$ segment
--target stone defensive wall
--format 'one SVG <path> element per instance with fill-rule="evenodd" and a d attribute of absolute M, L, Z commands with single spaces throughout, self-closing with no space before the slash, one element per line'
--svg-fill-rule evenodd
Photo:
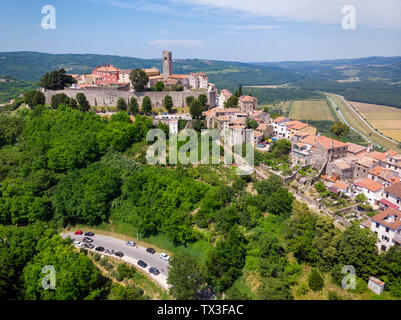
<path fill-rule="evenodd" d="M 212 107 L 216 107 L 216 92 L 186 91 L 178 92 L 174 91 L 152 92 L 134 92 L 116 89 L 117 88 L 106 88 L 96 87 L 94 88 L 89 88 L 75 89 L 69 88 L 62 90 L 52 91 L 54 90 L 47 90 L 43 92 L 46 98 L 46 103 L 50 104 L 52 95 L 63 93 L 72 98 L 76 98 L 77 93 L 84 93 L 91 106 L 116 106 L 119 98 L 123 98 L 128 104 L 131 97 L 137 98 L 139 106 L 142 106 L 142 101 L 145 96 L 149 96 L 152 102 L 152 106 L 156 108 L 159 107 L 163 107 L 163 99 L 169 94 L 172 98 L 174 107 L 186 107 L 186 98 L 193 95 L 196 99 L 200 94 L 205 94 L 208 99 L 208 104 Z"/>

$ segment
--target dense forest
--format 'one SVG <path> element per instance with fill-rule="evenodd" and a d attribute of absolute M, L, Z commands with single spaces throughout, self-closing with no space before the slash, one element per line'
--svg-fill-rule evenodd
<path fill-rule="evenodd" d="M 0 114 L 0 240 L 0 299 L 105 299 L 116 298 L 137 299 L 146 297 L 135 295 L 135 290 L 112 283 L 104 277 L 85 252 L 78 253 L 71 243 L 57 235 L 60 229 L 78 224 L 90 226 L 123 224 L 147 237 L 156 236 L 166 239 L 176 248 L 184 248 L 173 255 L 168 281 L 175 286 L 170 292 L 176 299 L 197 299 L 204 288 L 211 288 L 218 298 L 243 299 L 299 299 L 309 290 L 322 290 L 323 286 L 335 285 L 336 290 L 341 290 L 342 265 L 354 265 L 358 278 L 356 290 L 342 293 L 346 297 L 366 291 L 366 283 L 370 275 L 376 275 L 386 282 L 386 291 L 393 297 L 401 298 L 401 249 L 395 248 L 379 256 L 375 246 L 376 236 L 356 224 L 343 231 L 336 229 L 331 220 L 316 214 L 297 201 L 277 176 L 261 181 L 251 176 L 236 176 L 228 167 L 207 165 L 191 166 L 147 165 L 145 158 L 147 143 L 144 138 L 153 125 L 150 118 L 137 115 L 133 123 L 126 112 L 117 113 L 110 118 L 97 116 L 93 111 L 85 112 L 61 104 L 55 109 L 37 105 L 31 109 L 22 107 L 14 111 L 5 111 Z M 57 269 L 58 277 L 56 289 L 44 290 L 40 285 L 41 269 L 46 265 L 52 265 Z M 288 159 L 288 143 L 284 140 L 274 146 L 267 157 L 272 161 L 277 158 Z M 308 286 L 300 282 L 306 266 L 313 268 Z M 243 283 L 246 274 L 258 283 L 253 291 Z M 202 244 L 202 256 L 198 250 L 184 250 Z M 330 283 L 320 279 L 324 273 L 330 276 Z M 341 298 L 333 292 L 326 299 Z"/>

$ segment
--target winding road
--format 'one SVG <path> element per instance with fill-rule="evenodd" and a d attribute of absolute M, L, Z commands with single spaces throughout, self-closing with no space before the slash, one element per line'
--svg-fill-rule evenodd
<path fill-rule="evenodd" d="M 101 246 L 107 249 L 112 249 L 116 251 L 121 251 L 125 255 L 121 259 L 147 274 L 164 289 L 168 290 L 171 286 L 167 283 L 168 273 L 168 262 L 160 258 L 160 253 L 151 254 L 146 251 L 146 248 L 138 246 L 132 247 L 127 245 L 126 241 L 107 236 L 95 234 L 91 239 L 95 240 L 91 243 L 96 247 Z M 62 233 L 61 236 L 65 238 L 69 237 L 78 241 L 82 242 L 84 235 L 76 235 L 72 232 L 67 233 Z M 148 271 L 150 267 L 156 267 L 160 272 L 160 274 L 156 276 L 152 274 Z M 137 264 L 139 260 L 144 261 L 148 266 L 144 269 Z M 100 254 L 104 256 L 110 256 L 102 252 L 98 252 Z M 113 256 L 114 258 L 118 258 L 117 256 Z M 93 249 L 92 252 L 97 252 Z"/>

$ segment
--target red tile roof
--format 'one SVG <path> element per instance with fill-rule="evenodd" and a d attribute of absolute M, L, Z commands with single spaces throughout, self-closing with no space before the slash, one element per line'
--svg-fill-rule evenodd
<path fill-rule="evenodd" d="M 384 204 L 386 206 L 394 209 L 398 209 L 399 207 L 399 206 L 393 203 L 388 200 L 383 198 L 383 200 L 382 198 L 379 202 Z"/>
<path fill-rule="evenodd" d="M 330 138 L 323 136 L 321 136 L 316 139 L 317 143 L 318 142 L 323 146 L 328 149 L 337 148 L 346 147 L 348 146 L 344 143 Z"/>
<path fill-rule="evenodd" d="M 353 153 L 359 153 L 367 149 L 367 147 L 359 145 L 352 143 L 348 142 L 346 143 L 348 146 L 348 152 Z"/>
<path fill-rule="evenodd" d="M 240 98 L 239 96 L 239 101 L 246 102 L 256 102 L 258 101 L 257 98 L 256 98 L 252 96 L 241 96 Z"/>
<path fill-rule="evenodd" d="M 335 182 L 332 187 L 336 188 L 340 190 L 346 190 L 349 186 L 349 184 L 345 182 L 339 180 Z"/>
<path fill-rule="evenodd" d="M 398 210 L 391 208 L 387 208 L 387 209 L 378 214 L 373 217 L 372 216 L 372 221 L 380 223 L 394 230 L 394 229 L 398 229 L 401 225 L 401 212 Z"/>
<path fill-rule="evenodd" d="M 368 178 L 362 178 L 355 181 L 354 184 L 356 186 L 362 187 L 374 192 L 376 192 L 382 189 L 383 187 L 381 184 Z"/>
<path fill-rule="evenodd" d="M 378 152 L 376 151 L 371 151 L 373 152 L 365 153 L 364 156 L 372 158 L 372 159 L 384 161 L 388 159 L 387 158 L 385 154 L 385 153 Z"/>
<path fill-rule="evenodd" d="M 386 188 L 385 187 L 385 192 L 387 192 L 398 197 L 399 198 L 401 198 L 401 182 L 398 182 Z"/>
<path fill-rule="evenodd" d="M 289 120 L 289 119 L 283 116 L 281 116 L 277 117 L 274 121 L 275 123 L 279 123 L 283 121 L 284 120 Z"/>

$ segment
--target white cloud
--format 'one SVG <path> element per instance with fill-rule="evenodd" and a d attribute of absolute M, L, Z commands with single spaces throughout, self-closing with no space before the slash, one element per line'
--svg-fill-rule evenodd
<path fill-rule="evenodd" d="M 152 40 L 147 42 L 148 44 L 158 46 L 200 46 L 204 44 L 204 41 L 196 40 Z"/>
<path fill-rule="evenodd" d="M 401 28 L 401 0 L 245 0 L 170 0 L 175 3 L 193 4 L 204 7 L 223 9 L 251 14 L 255 16 L 274 18 L 279 20 L 295 22 L 308 22 L 326 24 L 336 24 L 340 25 L 343 17 L 341 10 L 344 5 L 353 5 L 356 9 L 356 13 L 357 25 L 360 25 L 379 28 Z"/>

